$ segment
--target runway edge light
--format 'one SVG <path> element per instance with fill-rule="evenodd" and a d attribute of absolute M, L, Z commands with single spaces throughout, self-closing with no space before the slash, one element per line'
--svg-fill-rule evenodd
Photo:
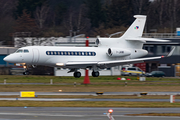
<path fill-rule="evenodd" d="M 113 112 L 113 109 L 109 109 L 108 112 L 111 113 Z"/>

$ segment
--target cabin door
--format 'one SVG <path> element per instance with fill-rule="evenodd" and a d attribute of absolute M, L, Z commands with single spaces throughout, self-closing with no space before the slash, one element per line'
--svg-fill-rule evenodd
<path fill-rule="evenodd" d="M 32 62 L 35 66 L 38 62 L 39 60 L 39 53 L 38 49 L 34 48 L 33 51 L 33 58 Z"/>

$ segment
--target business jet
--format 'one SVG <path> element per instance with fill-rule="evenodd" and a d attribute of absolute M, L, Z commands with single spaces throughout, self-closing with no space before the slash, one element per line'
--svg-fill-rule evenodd
<path fill-rule="evenodd" d="M 97 38 L 96 43 L 97 47 L 70 47 L 48 46 L 30 46 L 19 48 L 15 53 L 11 54 L 4 58 L 4 61 L 11 63 L 22 64 L 26 69 L 30 64 L 34 67 L 38 65 L 50 66 L 55 67 L 68 68 L 71 70 L 68 72 L 74 72 L 74 77 L 78 78 L 81 77 L 81 73 L 77 70 L 82 69 L 88 69 L 86 68 L 92 69 L 92 76 L 94 77 L 98 77 L 99 75 L 99 71 L 102 69 L 121 65 L 137 63 L 143 62 L 144 60 L 159 59 L 165 57 L 163 56 L 144 58 L 139 58 L 148 54 L 147 50 L 142 49 L 143 45 L 147 41 L 151 41 L 166 42 L 169 40 L 164 40 L 149 38 L 143 38 L 142 35 L 146 19 L 146 16 L 142 15 L 135 15 L 135 20 L 132 24 L 123 35 L 119 38 Z M 172 48 L 171 52 L 166 56 L 166 57 L 167 57 L 171 56 L 175 48 Z M 27 75 L 27 70 L 23 73 Z"/>

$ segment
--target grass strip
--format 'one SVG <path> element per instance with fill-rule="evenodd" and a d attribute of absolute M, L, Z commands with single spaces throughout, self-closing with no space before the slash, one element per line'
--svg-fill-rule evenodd
<path fill-rule="evenodd" d="M 14 92 L 27 91 L 44 92 L 59 92 L 59 90 L 62 90 L 62 92 L 133 92 L 147 92 L 149 91 L 154 92 L 158 91 L 165 92 L 169 92 L 176 91 L 174 92 L 180 91 L 180 87 L 178 86 L 127 86 L 127 87 L 120 85 L 102 85 L 100 84 L 99 86 L 93 85 L 79 85 L 75 87 L 72 85 L 37 85 L 0 85 L 0 92 Z"/>
<path fill-rule="evenodd" d="M 78 78 L 79 79 L 72 77 L 74 76 L 69 77 L 65 76 L 61 77 L 62 76 L 46 76 L 28 75 L 24 76 L 20 75 L 1 75 L 0 78 L 0 83 L 4 83 L 4 81 L 5 79 L 7 83 L 50 83 L 50 79 L 53 79 L 53 83 L 71 83 L 73 84 L 74 82 L 79 83 L 83 83 L 83 81 L 84 77 Z M 139 82 L 135 76 L 100 76 L 98 77 L 90 77 L 91 83 L 96 84 L 100 83 L 104 83 L 108 84 L 109 83 L 114 84 L 118 83 L 122 83 L 125 81 L 117 80 L 118 77 L 122 78 L 123 77 L 127 79 L 128 78 L 132 79 L 131 80 L 127 82 L 131 83 L 132 82 L 142 83 L 144 82 Z M 146 77 L 146 82 L 143 83 L 159 81 L 171 82 L 176 82 L 180 83 L 180 78 L 163 78 L 149 77 L 151 78 Z"/>
<path fill-rule="evenodd" d="M 168 99 L 171 97 L 168 95 L 147 95 L 143 96 L 127 95 L 100 95 L 96 96 L 90 95 L 38 95 L 37 98 L 84 98 L 89 99 L 87 98 L 96 99 Z M 16 95 L 13 95 L 9 96 L 0 96 L 0 98 L 20 98 L 20 96 Z M 175 96 L 175 99 L 180 99 L 180 96 Z"/>
<path fill-rule="evenodd" d="M 172 103 L 174 104 L 167 102 L 127 102 L 109 101 L 0 101 L 0 107 L 25 107 L 23 106 L 31 107 L 124 107 L 129 108 L 127 107 L 134 108 L 161 108 L 180 107 L 180 102 Z"/>

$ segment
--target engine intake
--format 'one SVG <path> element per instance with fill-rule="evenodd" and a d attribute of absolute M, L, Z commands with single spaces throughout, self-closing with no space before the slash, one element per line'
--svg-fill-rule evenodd
<path fill-rule="evenodd" d="M 129 50 L 116 48 L 109 48 L 107 52 L 108 56 L 113 57 L 121 57 L 130 55 L 131 53 Z"/>

